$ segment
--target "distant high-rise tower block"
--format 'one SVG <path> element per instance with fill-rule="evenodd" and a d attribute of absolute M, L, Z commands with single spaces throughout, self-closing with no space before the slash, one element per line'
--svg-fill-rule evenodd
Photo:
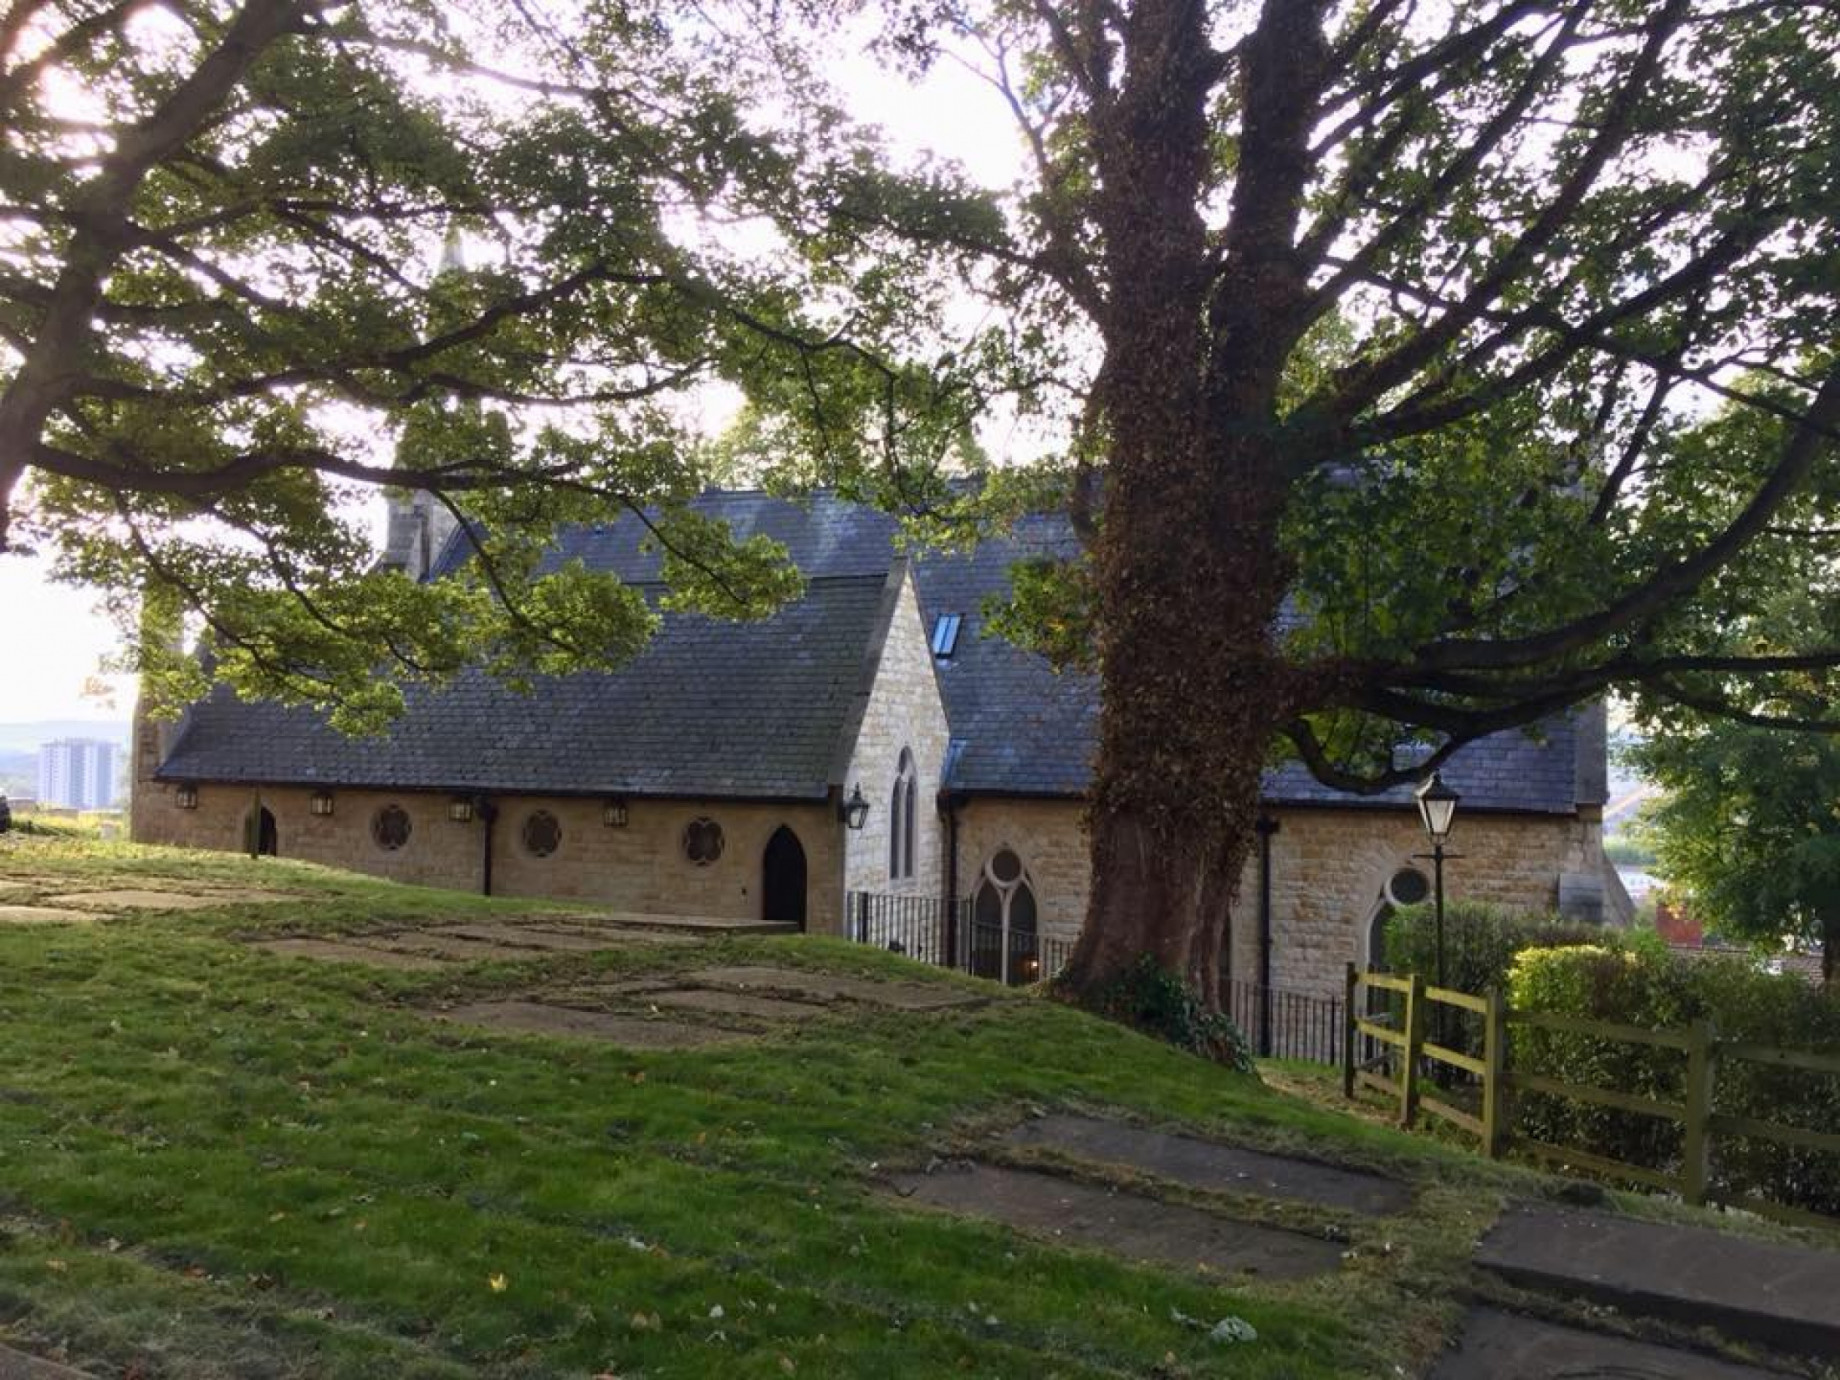
<path fill-rule="evenodd" d="M 40 745 L 38 762 L 38 798 L 41 805 L 81 809 L 105 809 L 113 805 L 116 794 L 116 747 L 113 742 L 97 739 L 62 739 Z"/>

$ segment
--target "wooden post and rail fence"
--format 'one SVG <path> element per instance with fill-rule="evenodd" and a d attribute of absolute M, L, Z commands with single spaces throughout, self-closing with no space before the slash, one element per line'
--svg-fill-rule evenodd
<path fill-rule="evenodd" d="M 1840 1154 L 1840 1134 L 1717 1112 L 1715 1103 L 1721 1061 L 1747 1061 L 1840 1078 L 1840 1054 L 1788 1049 L 1722 1038 L 1711 1021 L 1700 1020 L 1683 1029 L 1650 1029 L 1552 1013 L 1512 1010 L 1495 990 L 1479 995 L 1427 985 L 1422 976 L 1364 972 L 1349 964 L 1345 984 L 1342 1073 L 1345 1098 L 1362 1086 L 1397 1101 L 1399 1124 L 1410 1129 L 1426 1113 L 1476 1136 L 1483 1154 L 1496 1159 L 1512 1148 L 1541 1159 L 1677 1193 L 1690 1204 L 1723 1203 L 1797 1223 L 1835 1226 L 1833 1218 L 1754 1198 L 1724 1196 L 1712 1188 L 1712 1150 L 1717 1136 L 1737 1136 Z M 1684 1097 L 1677 1102 L 1571 1082 L 1511 1067 L 1509 1034 L 1514 1027 L 1581 1035 L 1606 1041 L 1680 1050 L 1686 1055 Z M 1539 1093 L 1676 1122 L 1683 1126 L 1681 1165 L 1672 1173 L 1514 1134 L 1511 1109 L 1516 1092 Z M 1483 1018 L 1480 1058 L 1432 1041 L 1427 1030 L 1446 1028 L 1428 1017 L 1438 1007 L 1471 1012 Z M 1455 1105 L 1427 1075 L 1439 1065 L 1468 1075 L 1477 1097 L 1474 1111 Z M 1362 1014 L 1364 992 L 1390 992 L 1402 998 L 1397 1026 Z M 1392 1051 L 1395 1057 L 1361 1058 L 1362 1043 L 1370 1050 Z M 1396 1073 L 1375 1071 L 1374 1064 L 1389 1065 Z"/>

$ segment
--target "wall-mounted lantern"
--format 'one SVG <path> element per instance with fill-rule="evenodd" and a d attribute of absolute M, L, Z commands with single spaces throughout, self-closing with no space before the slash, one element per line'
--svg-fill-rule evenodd
<path fill-rule="evenodd" d="M 311 795 L 309 804 L 310 812 L 313 816 L 326 817 L 334 814 L 334 802 L 332 792 L 328 790 L 318 790 Z"/>
<path fill-rule="evenodd" d="M 459 823 L 470 823 L 474 816 L 474 803 L 470 797 L 456 796 L 450 802 L 448 814 L 451 821 Z"/>
<path fill-rule="evenodd" d="M 604 802 L 602 814 L 604 826 L 612 828 L 626 828 L 628 821 L 628 805 L 623 797 L 611 797 Z"/>
<path fill-rule="evenodd" d="M 199 796 L 198 787 L 193 783 L 182 783 L 175 789 L 175 802 L 178 808 L 186 810 L 193 810 L 197 809 Z"/>
<path fill-rule="evenodd" d="M 857 784 L 848 799 L 839 806 L 839 816 L 850 830 L 859 831 L 864 827 L 870 806 Z"/>

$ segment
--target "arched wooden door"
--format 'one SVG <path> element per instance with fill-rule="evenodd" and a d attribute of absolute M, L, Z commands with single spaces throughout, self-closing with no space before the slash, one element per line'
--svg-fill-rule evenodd
<path fill-rule="evenodd" d="M 245 851 L 264 856 L 278 856 L 278 830 L 276 818 L 269 808 L 263 807 L 256 814 L 246 815 L 244 823 L 245 835 Z"/>
<path fill-rule="evenodd" d="M 805 852 L 797 836 L 789 827 L 781 826 L 771 836 L 764 850 L 762 892 L 763 920 L 796 923 L 803 930 L 807 919 L 807 862 Z"/>

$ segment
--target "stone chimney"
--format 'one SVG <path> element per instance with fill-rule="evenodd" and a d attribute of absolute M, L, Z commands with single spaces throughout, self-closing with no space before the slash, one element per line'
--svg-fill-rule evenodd
<path fill-rule="evenodd" d="M 458 525 L 451 511 L 430 493 L 418 490 L 411 494 L 391 498 L 385 550 L 378 563 L 382 568 L 400 570 L 417 582 L 427 579 Z"/>

